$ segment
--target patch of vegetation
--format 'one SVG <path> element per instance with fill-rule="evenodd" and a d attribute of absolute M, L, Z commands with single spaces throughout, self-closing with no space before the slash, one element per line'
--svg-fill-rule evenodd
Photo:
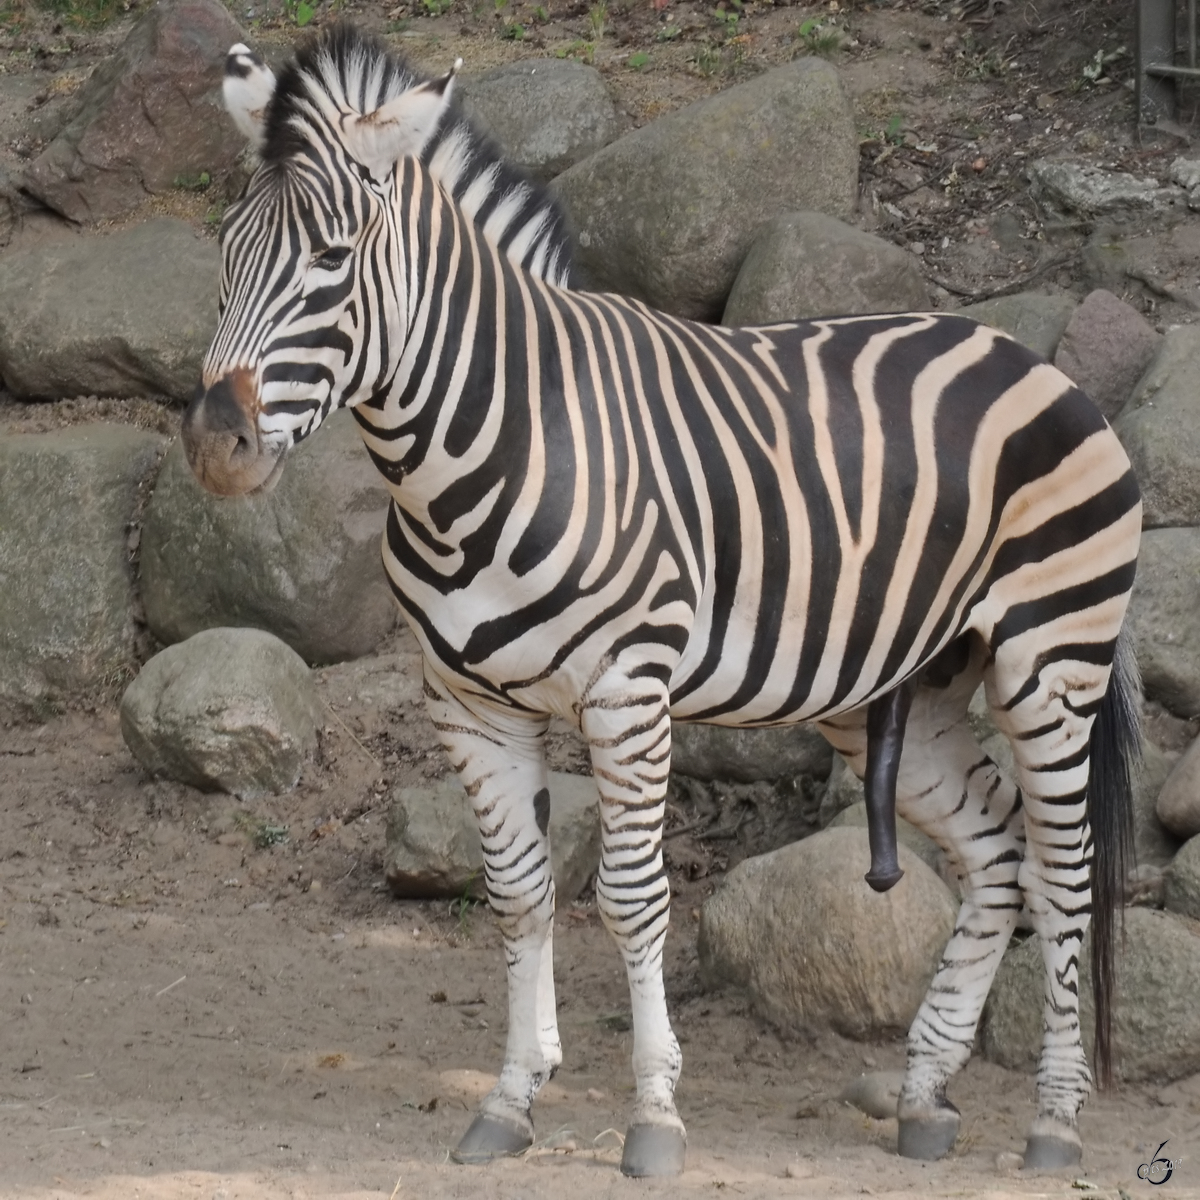
<path fill-rule="evenodd" d="M 598 42 L 604 37 L 608 15 L 607 0 L 597 0 L 589 10 L 589 25 L 592 43 Z"/>
<path fill-rule="evenodd" d="M 627 62 L 628 67 L 635 70 L 641 70 L 650 63 L 650 55 L 644 51 L 637 51 L 630 56 Z"/>
<path fill-rule="evenodd" d="M 286 843 L 290 837 L 289 826 L 275 823 L 243 810 L 235 814 L 234 821 L 238 828 L 247 834 L 256 849 L 266 849 L 272 846 Z"/>
<path fill-rule="evenodd" d="M 842 43 L 842 31 L 835 26 L 830 25 L 817 18 L 808 18 L 800 26 L 797 32 L 797 39 L 809 54 L 829 58 L 835 55 Z"/>
<path fill-rule="evenodd" d="M 723 0 L 711 14 L 713 20 L 720 29 L 722 29 L 727 40 L 737 36 L 738 27 L 742 6 L 742 0 Z"/>
<path fill-rule="evenodd" d="M 1106 53 L 1101 49 L 1096 51 L 1093 57 L 1082 69 L 1082 77 L 1090 84 L 1095 85 L 1115 82 L 1107 75 L 1107 69 L 1110 65 L 1130 56 L 1126 47 L 1122 45 L 1113 51 Z"/>
<path fill-rule="evenodd" d="M 465 883 L 462 894 L 450 903 L 449 910 L 450 916 L 456 918 L 458 923 L 457 934 L 460 941 L 468 941 L 471 935 L 470 914 L 484 902 L 472 898 L 471 892 L 479 872 L 473 872 Z M 446 997 L 442 994 L 443 1003 Z"/>
<path fill-rule="evenodd" d="M 595 47 L 593 42 L 582 39 L 577 39 L 565 47 L 560 47 L 555 50 L 555 56 L 561 59 L 574 58 L 589 64 L 593 64 Z"/>
<path fill-rule="evenodd" d="M 667 25 L 659 28 L 656 35 L 656 40 L 660 42 L 668 42 L 676 40 L 682 35 L 682 29 L 680 26 L 672 25 Z"/>
<path fill-rule="evenodd" d="M 453 6 L 454 0 L 421 0 L 422 6 L 428 16 L 439 17 L 450 11 Z"/>
<path fill-rule="evenodd" d="M 689 60 L 696 73 L 706 79 L 718 70 L 721 64 L 721 56 L 718 48 L 710 44 L 704 44 L 699 47 Z"/>
<path fill-rule="evenodd" d="M 37 7 L 57 15 L 67 24 L 80 29 L 93 29 L 101 27 L 128 10 L 131 5 L 125 0 L 37 0 Z M 18 23 L 24 17 L 25 3 L 21 0 L 10 0 L 5 11 L 14 14 L 11 23 Z"/>
<path fill-rule="evenodd" d="M 202 171 L 194 176 L 177 175 L 173 181 L 173 186 L 177 189 L 192 192 L 204 192 L 212 182 L 210 174 L 206 171 Z"/>
<path fill-rule="evenodd" d="M 308 0 L 284 0 L 285 13 L 288 19 L 299 28 L 303 28 L 311 23 L 316 14 L 316 6 Z"/>

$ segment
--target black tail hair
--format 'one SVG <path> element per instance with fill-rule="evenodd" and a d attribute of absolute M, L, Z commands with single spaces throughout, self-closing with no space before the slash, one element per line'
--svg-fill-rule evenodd
<path fill-rule="evenodd" d="M 1094 840 L 1092 867 L 1092 979 L 1096 1016 L 1094 1050 L 1097 1080 L 1101 1087 L 1110 1087 L 1113 1071 L 1113 1012 L 1115 1001 L 1115 961 L 1117 926 L 1123 927 L 1125 881 L 1135 862 L 1133 831 L 1133 791 L 1141 766 L 1140 678 L 1127 622 L 1117 638 L 1110 682 L 1090 735 L 1089 817 Z"/>

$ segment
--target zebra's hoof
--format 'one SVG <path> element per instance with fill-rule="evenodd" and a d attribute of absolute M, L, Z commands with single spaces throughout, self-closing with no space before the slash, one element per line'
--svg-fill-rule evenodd
<path fill-rule="evenodd" d="M 451 1158 L 459 1164 L 476 1165 L 486 1163 L 495 1159 L 520 1154 L 532 1144 L 532 1136 L 527 1130 L 515 1122 L 483 1113 L 476 1116 L 471 1125 L 451 1154 Z"/>
<path fill-rule="evenodd" d="M 1051 1170 L 1078 1165 L 1082 1157 L 1082 1143 L 1060 1136 L 1031 1134 L 1028 1138 L 1024 1157 L 1023 1170 Z"/>
<path fill-rule="evenodd" d="M 949 1101 L 943 1099 L 933 1116 L 917 1118 L 902 1118 L 899 1123 L 898 1152 L 900 1156 L 925 1161 L 933 1161 L 943 1158 L 952 1148 L 957 1137 L 960 1123 L 960 1113 Z"/>
<path fill-rule="evenodd" d="M 627 1131 L 621 1165 L 621 1170 L 624 1175 L 632 1177 L 675 1176 L 683 1171 L 686 1148 L 686 1136 L 681 1129 L 671 1126 L 648 1124 L 632 1125 Z"/>

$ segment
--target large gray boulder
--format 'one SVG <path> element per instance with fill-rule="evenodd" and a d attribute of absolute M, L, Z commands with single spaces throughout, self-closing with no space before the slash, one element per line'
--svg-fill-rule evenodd
<path fill-rule="evenodd" d="M 148 8 L 116 53 L 100 64 L 76 97 L 73 114 L 59 134 L 29 166 L 21 183 L 49 207 L 74 221 L 94 223 L 122 215 L 136 208 L 151 194 L 164 193 L 182 182 L 192 184 L 204 173 L 214 178 L 231 168 L 245 143 L 221 105 L 221 92 L 225 55 L 230 46 L 247 39 L 220 0 L 160 0 Z M 196 287 L 188 275 L 164 256 L 159 271 L 186 292 Z"/>
<path fill-rule="evenodd" d="M 758 729 L 680 723 L 673 724 L 671 768 L 675 772 L 705 781 L 720 780 L 748 783 L 788 778 L 806 774 L 821 778 L 828 776 L 832 765 L 833 751 L 829 744 L 813 727 L 805 725 Z"/>
<path fill-rule="evenodd" d="M 802 58 L 690 105 L 629 134 L 565 172 L 554 182 L 578 232 L 578 261 L 594 287 L 629 294 L 676 315 L 707 320 L 719 318 L 740 265 L 761 227 L 781 212 L 816 211 L 846 218 L 856 200 L 858 149 L 851 108 L 834 68 L 818 58 Z"/>
<path fill-rule="evenodd" d="M 1163 902 L 1167 910 L 1200 921 L 1200 836 L 1194 836 L 1184 845 L 1163 873 Z"/>
<path fill-rule="evenodd" d="M 842 315 L 924 310 L 930 306 L 929 293 L 915 257 L 906 250 L 822 212 L 787 213 L 767 223 L 756 237 L 736 277 L 722 319 L 729 326 L 761 325 L 824 315 Z"/>
<path fill-rule="evenodd" d="M 1137 311 L 1108 291 L 1099 289 L 1089 294 L 1071 317 L 1054 357 L 1054 364 L 1083 389 L 1109 420 L 1114 419 L 1130 398 L 1135 386 L 1154 357 L 1163 338 Z"/>
<path fill-rule="evenodd" d="M 430 786 L 394 788 L 388 817 L 385 877 L 394 895 L 403 898 L 486 898 L 486 884 L 478 828 L 467 795 L 456 775 Z M 568 903 L 577 897 L 600 862 L 599 794 L 592 777 L 551 772 L 549 777 L 551 862 L 558 904 Z"/>
<path fill-rule="evenodd" d="M 1200 715 L 1200 533 L 1200 529 L 1171 528 L 1147 531 L 1142 537 L 1138 567 L 1128 617 L 1134 638 L 1146 695 L 1162 704 L 1177 715 L 1188 718 Z"/>
<path fill-rule="evenodd" d="M 1114 1041 L 1115 1074 L 1125 1082 L 1150 1081 L 1163 1083 L 1200 1071 L 1200 1007 L 1195 1000 L 1200 991 L 1200 936 L 1177 917 L 1140 907 L 1124 911 L 1125 937 L 1118 936 Z M 1035 1071 L 1041 1045 L 1043 1025 L 1044 964 L 1038 939 L 1034 935 L 1008 947 L 987 1001 L 982 1030 L 983 1053 L 989 1059 L 1011 1069 Z M 1091 1047 L 1096 1019 L 1091 984 L 1090 935 L 1079 964 L 1081 1021 L 1084 1045 Z"/>
<path fill-rule="evenodd" d="M 457 92 L 466 113 L 501 146 L 507 158 L 545 182 L 610 143 L 619 132 L 615 107 L 599 71 L 574 59 L 533 59 L 503 65 L 478 76 L 461 76 Z"/>
<path fill-rule="evenodd" d="M 1200 833 L 1200 739 L 1197 739 L 1173 766 L 1158 795 L 1156 809 L 1158 817 L 1166 828 L 1177 837 L 1190 840 Z"/>
<path fill-rule="evenodd" d="M 224 791 L 246 800 L 291 789 L 297 783 L 303 764 L 315 751 L 321 710 L 311 672 L 295 652 L 273 636 L 257 629 L 209 629 L 151 658 L 126 691 L 120 706 L 121 731 L 132 754 L 150 774 L 168 778 L 208 791 Z"/>
<path fill-rule="evenodd" d="M 1058 345 L 1077 306 L 1076 301 L 1068 296 L 1019 293 L 991 299 L 965 306 L 958 311 L 990 327 L 1002 330 L 1027 347 L 1049 361 L 1053 359 Z"/>
<path fill-rule="evenodd" d="M 1165 752 L 1149 740 L 1144 740 L 1141 769 L 1134 781 L 1133 807 L 1134 845 L 1137 862 L 1141 865 L 1160 867 L 1171 861 L 1180 846 L 1180 836 L 1174 833 L 1160 818 L 1158 806 L 1162 791 L 1179 761 L 1176 755 Z"/>
<path fill-rule="evenodd" d="M 129 526 L 135 515 L 140 488 L 152 474 L 167 441 L 158 435 L 125 426 L 85 425 L 45 434 L 0 436 L 0 706 L 39 710 L 69 697 L 103 688 L 131 669 L 135 654 L 134 593 L 128 546 Z"/>
<path fill-rule="evenodd" d="M 874 893 L 862 878 L 870 850 L 865 830 L 845 827 L 825 830 L 802 841 L 739 864 L 702 908 L 699 939 L 700 973 L 708 986 L 731 984 L 747 992 L 764 1018 L 788 1031 L 826 1028 L 856 1039 L 897 1034 L 910 1026 L 954 927 L 957 906 L 945 884 L 902 843 L 898 851 L 904 878 L 885 894 Z"/>
<path fill-rule="evenodd" d="M 827 828 L 841 812 L 857 804 L 865 803 L 865 788 L 862 780 L 857 777 L 840 754 L 835 752 L 826 788 L 822 796 L 818 813 L 818 822 L 821 828 Z"/>
<path fill-rule="evenodd" d="M 908 848 L 928 867 L 944 879 L 945 857 L 939 846 L 920 830 L 898 815 L 896 821 L 897 842 Z M 828 829 L 843 828 L 868 829 L 868 815 L 864 799 L 841 810 L 827 825 Z M 870 862 L 869 857 L 862 865 L 864 875 Z"/>
<path fill-rule="evenodd" d="M 141 546 L 141 586 L 149 626 L 162 643 L 174 643 L 212 626 L 250 625 L 275 633 L 311 663 L 328 663 L 369 653 L 394 626 L 397 614 L 382 566 L 380 540 L 390 499 L 364 448 L 350 414 L 334 414 L 322 429 L 292 451 L 276 488 L 265 494 L 229 499 L 210 496 L 194 478 L 178 443 L 168 454 L 146 513 Z"/>
<path fill-rule="evenodd" d="M 7 254 L 0 275 L 0 379 L 15 396 L 31 398 L 69 398 L 85 394 L 132 396 L 163 395 L 187 401 L 199 381 L 201 363 L 216 328 L 220 263 L 216 241 L 200 236 L 183 220 L 161 218 L 113 234 L 62 239 Z"/>
<path fill-rule="evenodd" d="M 1169 331 L 1152 363 L 1114 425 L 1130 457 L 1142 491 L 1144 507 L 1143 528 L 1200 525 L 1200 443 L 1200 326 L 1183 326 Z"/>

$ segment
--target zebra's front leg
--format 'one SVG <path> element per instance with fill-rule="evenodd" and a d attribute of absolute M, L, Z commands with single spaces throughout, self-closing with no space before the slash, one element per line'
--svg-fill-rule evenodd
<path fill-rule="evenodd" d="M 687 1134 L 675 1108 L 674 1095 L 683 1060 L 668 1017 L 662 971 L 663 950 L 670 908 L 669 886 L 662 858 L 661 842 L 670 754 L 670 722 L 666 685 L 644 677 L 632 678 L 614 672 L 589 689 L 580 713 L 581 728 L 590 748 L 594 775 L 601 796 L 602 858 L 596 889 L 600 915 L 622 952 L 630 988 L 634 1040 L 633 1063 L 638 1093 L 625 1140 L 621 1171 L 634 1177 L 674 1175 L 683 1170 Z"/>
<path fill-rule="evenodd" d="M 451 1155 L 459 1163 L 479 1163 L 521 1152 L 533 1143 L 532 1098 L 561 1063 L 562 1055 L 556 1021 L 552 945 L 554 895 L 548 835 L 549 793 L 542 743 L 547 721 L 516 712 L 464 703 L 427 669 L 425 691 L 428 709 L 453 765 L 465 787 L 479 825 L 489 900 L 504 939 L 508 986 L 508 1035 L 504 1064 L 497 1084 L 482 1102 L 478 1115 Z"/>

